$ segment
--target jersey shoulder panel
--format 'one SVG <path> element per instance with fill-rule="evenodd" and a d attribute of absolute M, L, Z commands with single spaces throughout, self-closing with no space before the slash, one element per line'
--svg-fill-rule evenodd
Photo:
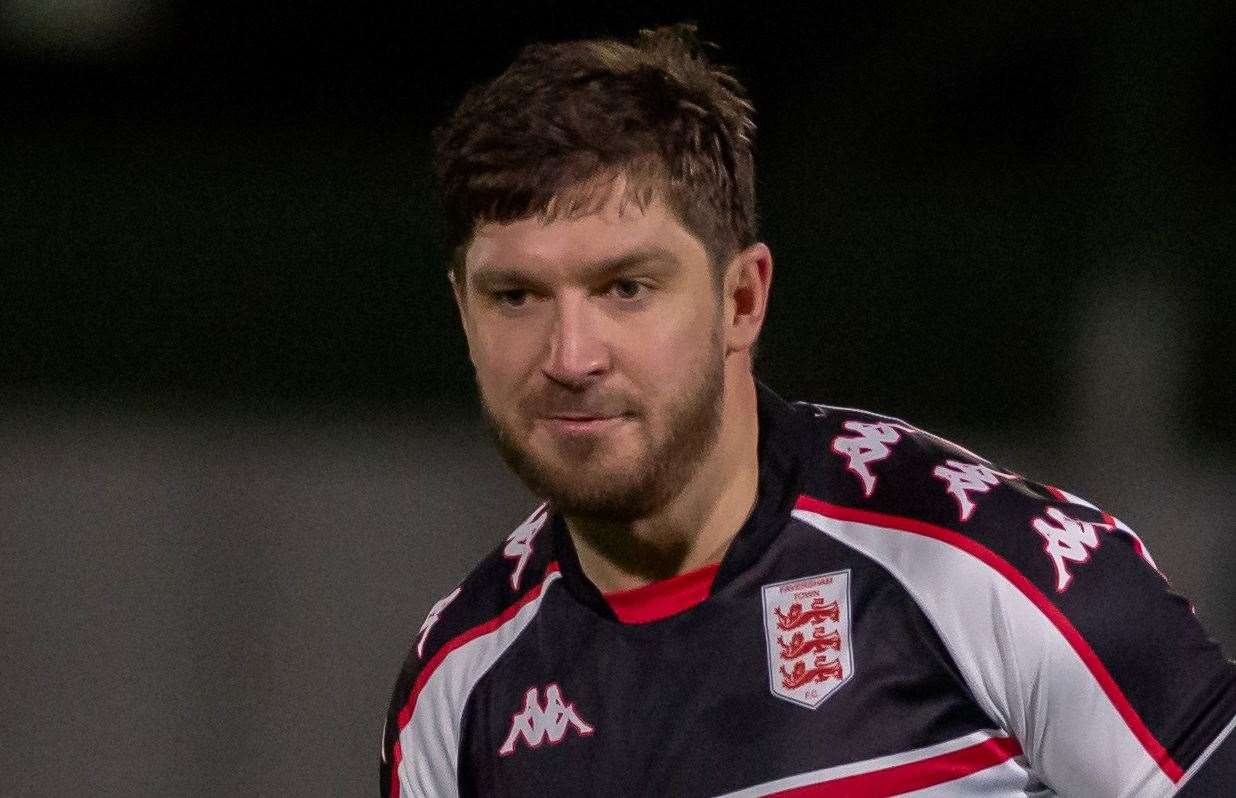
<path fill-rule="evenodd" d="M 527 591 L 541 582 L 550 563 L 552 552 L 549 530 L 549 509 L 547 504 L 541 504 L 480 561 L 456 587 L 432 606 L 416 632 L 410 652 L 410 658 L 422 663 L 428 662 L 449 642 L 498 616 L 523 597 Z"/>
<path fill-rule="evenodd" d="M 400 795 L 400 780 L 410 778 L 408 760 L 416 757 L 416 765 L 423 765 L 426 756 L 434 761 L 423 769 L 442 779 L 443 760 L 454 760 L 457 739 L 426 739 L 421 734 L 416 752 L 405 751 L 414 712 L 436 711 L 451 716 L 463 707 L 477 671 L 483 672 L 513 641 L 528 620 L 548 580 L 557 576 L 549 533 L 549 507 L 543 503 L 501 541 L 455 588 L 433 604 L 415 634 L 395 685 L 384 727 L 379 773 L 382 795 Z M 436 732 L 448 731 L 452 724 L 439 719 L 421 725 Z M 446 790 L 446 783 L 429 784 L 430 792 Z M 432 698 L 422 700 L 422 694 L 432 680 Z M 462 670 L 469 672 L 461 681 L 454 672 Z M 442 681 L 451 682 L 447 688 L 437 686 Z M 435 700 L 446 707 L 429 706 Z"/>
<path fill-rule="evenodd" d="M 1157 572 L 1148 551 L 1131 529 L 1084 499 L 1047 483 L 1038 482 L 950 440 L 898 418 L 861 410 L 813 404 L 820 427 L 819 454 L 807 479 L 804 493 L 839 505 L 940 526 L 990 548 L 1041 587 L 1055 583 L 1055 557 L 1050 553 L 1044 558 L 1045 535 L 1033 522 L 1041 516 L 1058 522 L 1062 512 L 1093 523 L 1109 525 L 1114 533 L 1122 536 L 1152 572 Z"/>
<path fill-rule="evenodd" d="M 1096 591 L 1113 590 L 1112 598 L 1124 598 L 1131 578 L 1140 586 L 1161 590 L 1168 585 L 1143 540 L 1130 526 L 1086 499 L 1048 482 L 1038 482 L 950 440 L 894 417 L 853 409 L 812 404 L 821 428 L 818 454 L 804 482 L 804 494 L 827 503 L 915 525 L 923 531 L 932 526 L 975 551 L 983 549 L 1029 586 L 1063 602 L 1071 591 L 1097 597 Z M 1077 579 L 1089 583 L 1083 592 Z"/>

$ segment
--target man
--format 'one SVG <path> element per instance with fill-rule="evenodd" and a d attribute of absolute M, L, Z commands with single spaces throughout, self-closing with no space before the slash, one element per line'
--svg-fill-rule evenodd
<path fill-rule="evenodd" d="M 439 166 L 456 257 L 449 273 L 486 413 L 505 459 L 532 490 L 548 500 L 428 614 L 395 686 L 379 768 L 383 795 L 889 795 L 1116 795 L 1221 794 L 1236 781 L 1236 669 L 1203 634 L 1184 600 L 1172 594 L 1137 536 L 1120 521 L 1063 489 L 1036 483 L 902 421 L 866 412 L 784 401 L 752 377 L 752 353 L 767 309 L 773 256 L 756 238 L 750 107 L 738 82 L 701 56 L 689 26 L 644 31 L 635 45 L 593 40 L 526 48 L 502 76 L 470 93 L 439 135 Z"/>

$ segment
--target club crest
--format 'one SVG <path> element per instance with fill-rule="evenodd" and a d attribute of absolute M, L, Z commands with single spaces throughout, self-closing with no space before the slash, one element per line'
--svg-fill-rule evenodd
<path fill-rule="evenodd" d="M 774 695 L 810 709 L 816 709 L 838 688 L 852 677 L 854 668 L 851 643 L 849 587 L 850 571 L 845 570 L 762 586 L 762 590 L 770 688 Z"/>

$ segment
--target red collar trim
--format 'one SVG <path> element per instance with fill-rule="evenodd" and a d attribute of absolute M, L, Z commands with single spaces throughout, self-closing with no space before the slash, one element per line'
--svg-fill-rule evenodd
<path fill-rule="evenodd" d="M 708 597 L 720 564 L 715 563 L 699 569 L 657 581 L 641 587 L 603 594 L 605 599 L 618 619 L 624 623 L 638 624 L 664 619 L 699 604 Z"/>

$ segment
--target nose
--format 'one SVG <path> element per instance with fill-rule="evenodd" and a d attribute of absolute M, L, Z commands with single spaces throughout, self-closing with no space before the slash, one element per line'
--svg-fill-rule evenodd
<path fill-rule="evenodd" d="M 601 319 L 589 308 L 587 299 L 564 297 L 556 301 L 552 327 L 550 331 L 547 354 L 542 370 L 547 378 L 566 387 L 577 390 L 587 387 L 610 368 L 609 351 L 600 327 Z"/>

